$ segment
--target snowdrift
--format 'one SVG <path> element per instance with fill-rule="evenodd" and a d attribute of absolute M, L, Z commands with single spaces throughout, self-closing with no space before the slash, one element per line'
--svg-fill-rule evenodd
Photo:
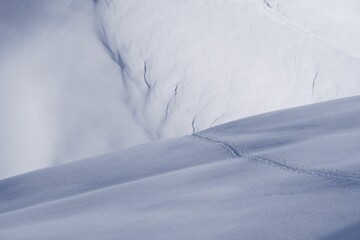
<path fill-rule="evenodd" d="M 0 181 L 0 239 L 204 239 L 359 239 L 360 213 L 359 203 L 360 199 L 360 96 L 259 115 L 215 127 L 192 135 L 170 140 L 153 142 L 113 153 L 24 174 Z"/>

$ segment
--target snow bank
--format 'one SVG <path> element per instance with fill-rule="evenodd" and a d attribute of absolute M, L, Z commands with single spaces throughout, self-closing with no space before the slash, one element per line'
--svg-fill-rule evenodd
<path fill-rule="evenodd" d="M 6 179 L 0 181 L 0 239 L 6 239 L 207 239 L 266 239 L 345 239 L 359 239 L 360 166 L 359 157 L 360 121 L 360 98 L 356 97 L 270 113 L 240 120 L 203 131 L 194 135 L 171 140 L 154 142 L 110 154 L 33 172 Z"/>

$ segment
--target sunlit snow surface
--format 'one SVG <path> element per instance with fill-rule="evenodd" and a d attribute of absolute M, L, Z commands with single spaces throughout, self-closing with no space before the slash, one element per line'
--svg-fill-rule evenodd
<path fill-rule="evenodd" d="M 359 239 L 360 235 L 360 97 L 354 97 L 324 103 L 270 113 L 243 119 L 203 131 L 191 136 L 150 143 L 110 154 L 28 173 L 0 181 L 0 239 L 85 239 L 180 239 L 322 239 Z"/>
<path fill-rule="evenodd" d="M 109 152 L 146 142 L 189 134 L 239 118 L 273 110 L 359 94 L 360 90 L 360 1 L 356 0 L 209 0 L 6 0 L 0 0 L 0 179 L 32 170 Z"/>

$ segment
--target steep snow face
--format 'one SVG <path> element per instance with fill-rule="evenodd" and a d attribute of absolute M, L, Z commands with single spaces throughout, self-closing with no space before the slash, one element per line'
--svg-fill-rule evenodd
<path fill-rule="evenodd" d="M 358 31 L 351 31 L 358 29 L 358 4 L 355 0 L 333 1 L 334 6 L 324 1 L 258 1 L 252 0 L 212 1 L 120 0 L 69 0 L 59 1 L 5 0 L 0 2 L 0 113 L 0 178 L 42 167 L 119 149 L 152 140 L 178 136 L 194 132 L 238 118 L 276 109 L 357 94 L 359 90 L 360 69 Z"/>
<path fill-rule="evenodd" d="M 354 42 L 360 35 L 359 31 L 353 31 L 355 36 L 350 38 L 350 43 L 344 40 L 350 30 L 340 31 L 339 38 L 330 34 L 339 30 L 339 24 L 345 26 L 349 25 L 352 30 L 360 29 L 358 3 L 354 1 L 338 2 L 344 11 L 327 13 L 330 7 L 325 1 L 310 4 L 309 1 L 286 1 L 282 2 L 250 1 L 168 1 L 152 0 L 144 2 L 140 0 L 130 1 L 108 1 L 103 2 L 99 1 L 96 7 L 101 27 L 101 36 L 111 55 L 124 72 L 124 85 L 130 89 L 136 88 L 142 91 L 141 98 L 132 96 L 130 90 L 128 105 L 137 111 L 135 117 L 138 122 L 146 122 L 150 126 L 149 131 L 154 137 L 168 137 L 200 130 L 221 123 L 262 112 L 344 96 L 356 94 L 360 92 L 360 61 L 356 54 L 360 44 Z M 343 19 L 346 8 L 354 14 Z M 310 9 L 312 14 L 301 14 Z M 329 29 L 326 33 L 321 27 Z M 295 14 L 298 8 L 301 13 Z M 343 20 L 336 23 L 338 18 Z M 321 25 L 325 21 L 328 25 Z M 335 49 L 332 43 L 337 44 Z"/>
<path fill-rule="evenodd" d="M 360 204 L 360 96 L 298 108 L 264 114 L 221 125 L 186 137 L 150 143 L 113 153 L 17 176 L 0 181 L 0 239 L 82 239 L 86 240 L 139 239 L 225 239 L 229 240 L 248 239 L 345 239 L 358 240 L 360 235 Z"/>

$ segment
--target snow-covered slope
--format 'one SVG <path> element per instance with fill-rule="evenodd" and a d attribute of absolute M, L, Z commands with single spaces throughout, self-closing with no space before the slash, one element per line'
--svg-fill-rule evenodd
<path fill-rule="evenodd" d="M 180 136 L 253 114 L 335 98 L 359 94 L 360 90 L 359 30 L 359 0 L 338 1 L 248 0 L 199 0 L 195 1 L 153 0 L 95 0 L 2 0 L 0 4 L 0 163 L 0 178 L 35 169 L 116 150 L 152 140 Z"/>
<path fill-rule="evenodd" d="M 156 0 L 144 2 L 140 0 L 130 1 L 123 0 L 113 1 L 109 0 L 105 2 L 99 1 L 96 7 L 102 31 L 100 33 L 105 45 L 124 73 L 124 86 L 142 91 L 141 97 L 132 95 L 132 91 L 126 91 L 131 108 L 138 109 L 134 117 L 139 123 L 148 122 L 150 135 L 165 137 L 203 129 L 213 125 L 226 122 L 261 112 L 359 93 L 360 79 L 360 60 L 356 53 L 360 46 L 358 41 L 352 40 L 360 36 L 359 1 L 338 2 L 336 6 L 340 5 L 351 13 L 345 19 L 343 11 L 333 12 L 323 17 L 320 13 L 327 13 L 329 8 L 325 1 L 310 4 L 302 1 L 283 1 L 277 4 L 278 9 L 263 1 L 204 1 L 162 1 Z M 328 21 L 326 28 L 328 32 L 334 31 L 345 32 L 351 41 L 344 41 L 345 34 L 340 35 L 342 42 L 335 36 L 330 37 L 317 29 L 308 28 L 300 21 L 308 19 Z M 303 13 L 304 6 L 319 12 L 310 16 L 293 13 L 299 8 Z M 354 47 L 346 51 L 332 46 L 329 41 L 336 42 L 338 46 Z M 333 24 L 336 17 L 344 20 Z M 345 30 L 338 30 L 340 22 Z M 293 15 L 300 19 L 291 20 Z"/>
<path fill-rule="evenodd" d="M 360 97 L 353 97 L 314 105 L 270 113 L 244 119 L 216 127 L 193 135 L 171 140 L 154 142 L 106 155 L 28 173 L 0 181 L 0 239 L 118 239 L 311 239 L 360 239 L 360 203 Z"/>
<path fill-rule="evenodd" d="M 340 1 L 336 0 L 305 0 L 301 1 L 293 0 L 267 0 L 267 4 L 272 8 L 276 10 L 278 14 L 285 18 L 294 25 L 306 29 L 311 34 L 319 39 L 324 44 L 333 49 L 358 58 L 360 57 L 360 34 L 358 30 L 360 22 L 360 2 L 356 0 L 344 0 Z"/>
<path fill-rule="evenodd" d="M 113 63 L 98 38 L 95 26 L 93 2 L 84 0 L 5 0 L 0 2 L 0 158 L 0 178 L 14 174 L 110 151 L 145 141 L 147 137 L 141 127 L 132 120 L 131 111 L 124 103 L 120 77 Z"/>

